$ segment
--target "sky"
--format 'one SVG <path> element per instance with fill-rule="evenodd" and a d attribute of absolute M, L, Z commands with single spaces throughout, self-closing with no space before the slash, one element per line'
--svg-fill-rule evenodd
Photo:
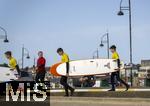
<path fill-rule="evenodd" d="M 13 56 L 18 60 L 20 65 L 21 53 L 21 49 L 23 45 L 29 50 L 30 55 L 31 59 L 25 59 L 25 66 L 32 66 L 35 58 L 37 58 L 37 53 L 39 50 L 44 52 L 44 55 L 47 61 L 47 66 L 49 66 L 60 61 L 60 56 L 58 56 L 56 52 L 57 48 L 62 47 L 66 53 L 68 53 L 72 61 L 73 60 L 84 59 L 88 59 L 93 57 L 93 53 L 98 47 L 100 58 L 107 58 L 107 47 L 105 43 L 103 48 L 99 47 L 101 40 L 101 36 L 108 31 L 110 39 L 110 45 L 115 44 L 122 60 L 126 63 L 130 62 L 129 61 L 129 30 L 128 11 L 124 11 L 125 15 L 123 16 L 117 16 L 120 0 L 0 0 L 0 25 L 7 30 L 9 42 L 8 44 L 4 43 L 2 39 L 0 39 L 0 63 L 5 63 L 9 62 L 5 59 L 4 52 L 10 49 L 13 53 Z M 143 59 L 150 59 L 150 35 L 149 37 L 150 31 L 150 0 L 131 0 L 132 6 L 132 21 L 133 53 L 133 63 L 139 63 Z M 123 4 L 124 6 L 128 5 L 128 0 L 123 0 Z M 4 35 L 4 32 L 0 30 L 0 35 Z"/>

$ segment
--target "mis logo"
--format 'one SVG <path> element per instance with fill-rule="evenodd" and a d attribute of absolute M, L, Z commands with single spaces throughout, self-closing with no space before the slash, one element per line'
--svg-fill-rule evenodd
<path fill-rule="evenodd" d="M 37 83 L 35 84 L 27 82 L 28 83 L 23 83 L 13 82 L 13 85 L 12 83 L 6 83 L 6 101 L 32 101 L 30 100 L 39 101 L 45 101 L 50 94 L 48 93 L 50 93 L 48 87 L 45 87 L 47 86 L 43 83 Z M 14 86 L 14 85 L 17 86 L 14 83 L 18 83 L 17 90 Z"/>

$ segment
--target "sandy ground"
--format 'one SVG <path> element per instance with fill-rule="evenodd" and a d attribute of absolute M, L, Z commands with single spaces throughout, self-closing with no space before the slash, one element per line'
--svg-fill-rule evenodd
<path fill-rule="evenodd" d="M 149 99 L 145 98 L 97 98 L 91 97 L 93 98 L 89 97 L 90 98 L 86 97 L 68 97 L 70 98 L 64 97 L 50 97 L 50 105 L 53 106 L 150 106 L 150 99 L 148 98 Z"/>

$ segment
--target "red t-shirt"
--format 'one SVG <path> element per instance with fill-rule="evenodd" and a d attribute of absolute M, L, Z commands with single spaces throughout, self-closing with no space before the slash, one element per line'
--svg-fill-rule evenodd
<path fill-rule="evenodd" d="M 44 72 L 45 71 L 45 67 L 46 61 L 44 57 L 39 57 L 41 58 L 38 58 L 37 62 L 37 66 L 38 70 L 36 71 L 40 72 Z"/>

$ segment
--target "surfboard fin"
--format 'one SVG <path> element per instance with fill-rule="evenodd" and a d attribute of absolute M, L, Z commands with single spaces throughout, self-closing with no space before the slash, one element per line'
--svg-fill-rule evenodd
<path fill-rule="evenodd" d="M 106 67 L 110 69 L 110 63 L 107 63 L 107 64 L 103 66 Z"/>

